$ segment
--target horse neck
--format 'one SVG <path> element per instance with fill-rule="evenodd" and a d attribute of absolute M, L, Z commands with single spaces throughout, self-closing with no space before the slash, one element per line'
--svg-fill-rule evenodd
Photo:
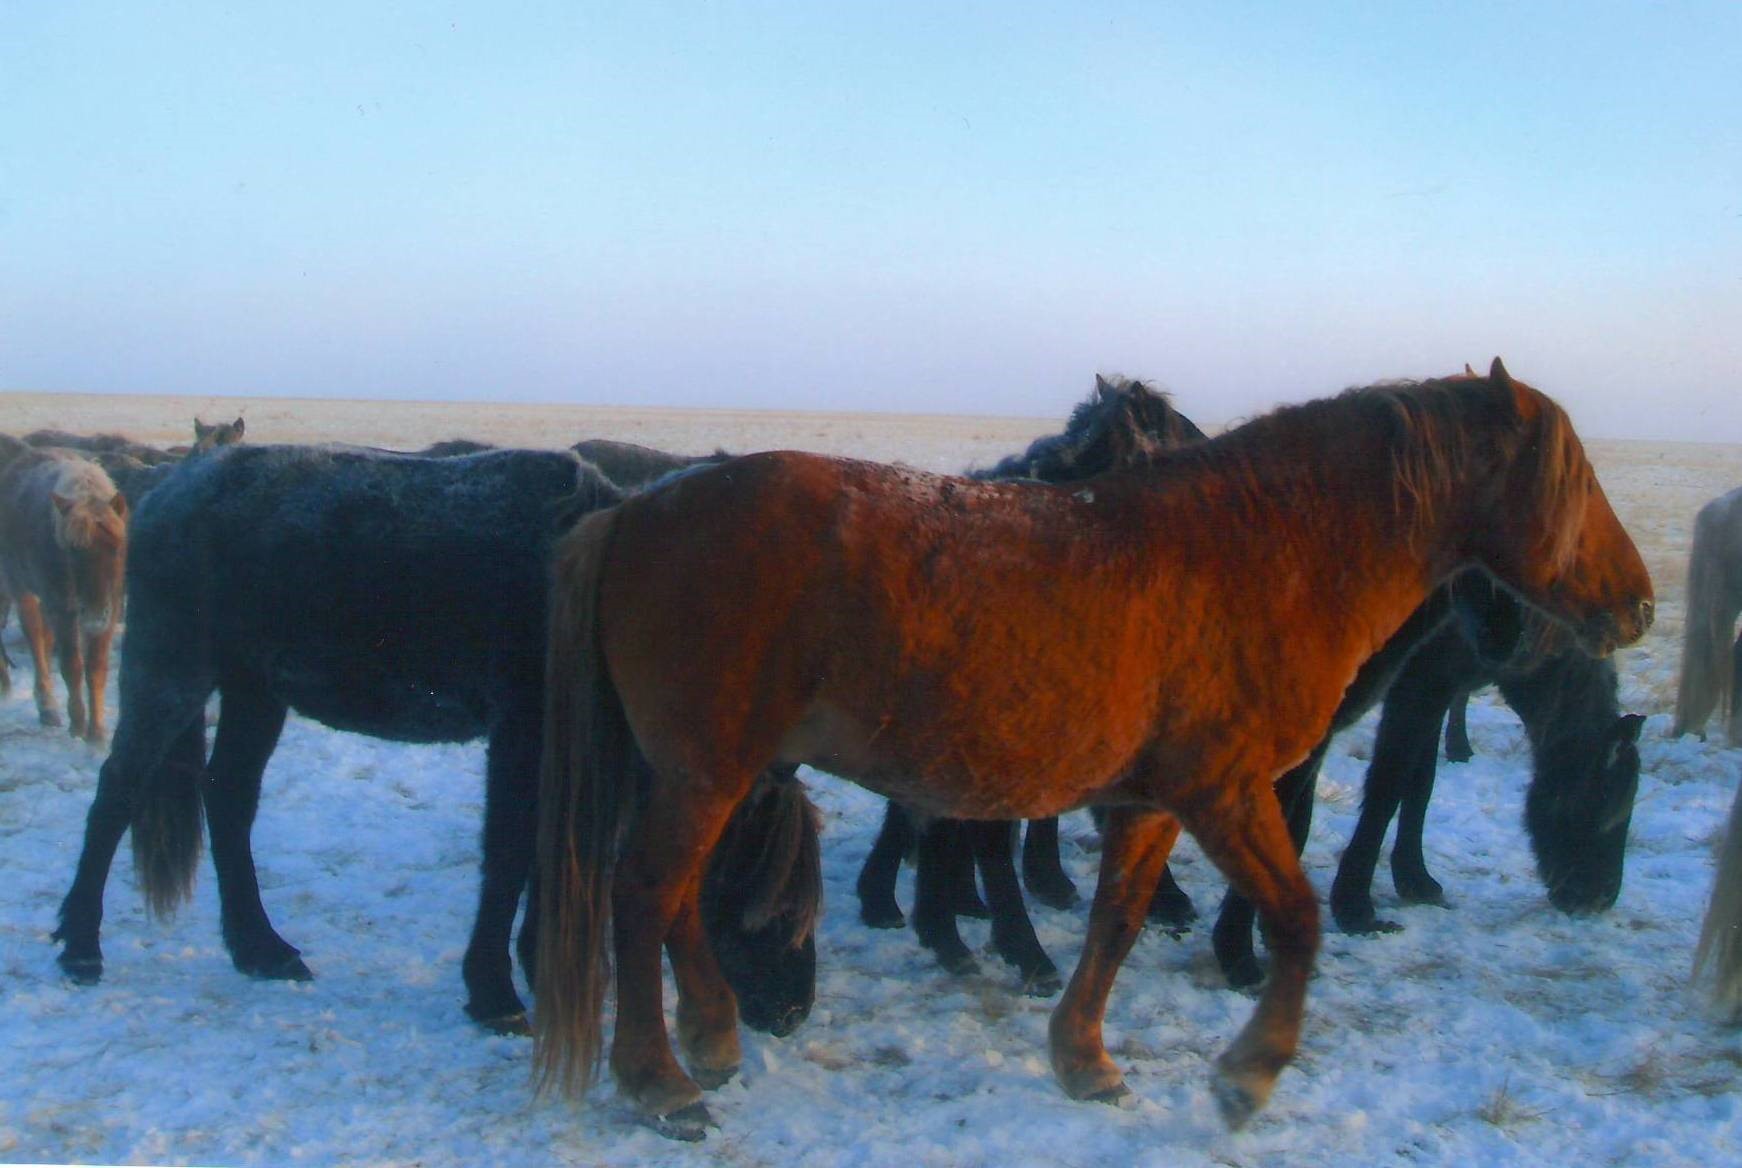
<path fill-rule="evenodd" d="M 1617 680 L 1612 661 L 1595 659 L 1575 650 L 1548 657 L 1524 670 L 1502 670 L 1497 680 L 1503 696 L 1522 721 L 1540 771 L 1588 753 L 1577 749 L 1578 743 L 1600 740 L 1603 732 L 1619 715 Z"/>
<path fill-rule="evenodd" d="M 1155 495 L 1167 537 L 1153 550 L 1158 562 L 1177 555 L 1176 531 L 1198 545 L 1185 562 L 1223 562 L 1281 603 L 1285 593 L 1307 602 L 1363 615 L 1359 629 L 1369 654 L 1397 631 L 1459 563 L 1463 506 L 1458 476 L 1409 474 L 1412 452 L 1375 428 L 1339 427 L 1335 417 L 1312 417 L 1304 409 L 1257 422 L 1204 446 L 1187 448 L 1133 475 L 1163 485 Z M 1206 514 L 1222 518 L 1206 524 Z"/>

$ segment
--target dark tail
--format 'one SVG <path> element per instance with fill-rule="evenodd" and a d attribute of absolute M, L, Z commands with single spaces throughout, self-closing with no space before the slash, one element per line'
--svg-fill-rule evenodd
<path fill-rule="evenodd" d="M 1708 976 L 1712 1001 L 1722 1015 L 1731 1020 L 1742 1020 L 1742 788 L 1739 787 L 1729 818 L 1724 842 L 1720 851 L 1712 895 L 1696 951 L 1693 975 L 1696 981 Z"/>
<path fill-rule="evenodd" d="M 205 726 L 203 712 L 174 740 L 164 758 L 148 772 L 134 798 L 131 832 L 135 871 L 150 915 L 168 918 L 190 897 L 203 839 L 203 804 L 199 786 L 205 767 Z"/>
<path fill-rule="evenodd" d="M 602 571 L 619 510 L 614 507 L 585 516 L 557 545 L 549 610 L 544 744 L 541 767 L 537 869 L 540 895 L 535 987 L 535 1066 L 540 1092 L 556 1087 L 572 1096 L 585 1093 L 601 1058 L 603 1000 L 610 981 L 609 942 L 614 868 L 621 838 L 632 817 L 645 772 L 599 644 L 597 604 Z"/>
<path fill-rule="evenodd" d="M 1673 734 L 1700 732 L 1715 707 L 1722 706 L 1727 715 L 1732 706 L 1731 627 L 1737 615 L 1726 580 L 1720 536 L 1721 524 L 1708 520 L 1708 511 L 1703 509 L 1696 521 L 1688 569 L 1684 640 Z"/>

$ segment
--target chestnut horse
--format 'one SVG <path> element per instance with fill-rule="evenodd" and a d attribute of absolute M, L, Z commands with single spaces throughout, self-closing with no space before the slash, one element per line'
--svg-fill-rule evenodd
<path fill-rule="evenodd" d="M 70 450 L 31 450 L 15 454 L 0 474 L 0 595 L 14 598 L 35 666 L 35 698 L 42 725 L 60 725 L 61 717 L 50 675 L 50 655 L 57 657 L 68 692 L 67 721 L 70 732 L 94 743 L 106 738 L 104 714 L 110 646 L 121 614 L 129 506 L 100 466 Z"/>
<path fill-rule="evenodd" d="M 1563 409 L 1495 364 L 1488 376 L 1374 387 L 1275 412 L 1169 458 L 1062 487 L 1032 482 L 988 483 L 790 452 L 761 453 L 690 473 L 583 520 L 558 544 L 551 608 L 538 870 L 541 897 L 535 1055 L 542 1085 L 584 1091 L 599 1059 L 608 934 L 616 952 L 617 1010 L 609 1064 L 625 1097 L 667 1134 L 698 1139 L 710 1122 L 698 1085 L 724 1082 L 739 1066 L 737 1011 L 700 927 L 698 875 L 727 818 L 768 764 L 805 762 L 933 814 L 988 819 L 1044 816 L 1095 803 L 1109 808 L 1101 869 L 1082 956 L 1049 1025 L 1052 1068 L 1069 1096 L 1111 1100 L 1126 1090 L 1100 1036 L 1107 996 L 1182 824 L 1258 911 L 1270 942 L 1271 971 L 1253 1017 L 1218 1061 L 1214 1090 L 1226 1122 L 1236 1127 L 1261 1107 L 1295 1051 L 1319 932 L 1317 901 L 1299 866 L 1271 784 L 1322 739 L 1351 679 L 1444 580 L 1472 563 L 1571 628 L 1594 655 L 1641 637 L 1653 616 L 1649 573 L 1604 495 Z M 662 1011 L 661 945 L 670 953 L 687 1074 L 673 1054 Z"/>

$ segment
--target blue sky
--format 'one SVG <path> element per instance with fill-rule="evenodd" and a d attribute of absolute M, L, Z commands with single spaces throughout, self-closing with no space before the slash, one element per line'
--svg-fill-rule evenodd
<path fill-rule="evenodd" d="M 0 389 L 217 393 L 1060 415 L 1102 370 L 1158 379 L 1194 417 L 1217 422 L 1377 378 L 1444 374 L 1503 354 L 1512 371 L 1561 399 L 1592 436 L 1742 440 L 1742 4 L 488 4 L 116 5 L 0 2 Z"/>

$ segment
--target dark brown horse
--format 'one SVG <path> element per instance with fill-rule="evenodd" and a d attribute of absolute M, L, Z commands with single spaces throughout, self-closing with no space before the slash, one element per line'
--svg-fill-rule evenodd
<path fill-rule="evenodd" d="M 0 595 L 15 599 L 35 668 L 35 698 L 43 725 L 58 725 L 62 719 L 50 677 L 49 658 L 57 656 L 66 689 L 69 731 L 96 743 L 106 738 L 104 711 L 110 645 L 120 616 L 127 542 L 128 504 L 99 466 L 72 451 L 31 450 L 15 454 L 0 473 Z"/>
<path fill-rule="evenodd" d="M 699 1136 L 709 1121 L 698 1084 L 724 1081 L 739 1065 L 736 1007 L 704 939 L 696 895 L 701 868 L 730 813 L 770 762 L 806 762 L 933 814 L 989 819 L 1043 816 L 1095 803 L 1110 808 L 1097 890 L 1081 960 L 1050 1022 L 1051 1065 L 1071 1097 L 1113 1099 L 1126 1089 L 1100 1038 L 1106 999 L 1182 823 L 1258 912 L 1270 941 L 1271 971 L 1253 1018 L 1218 1061 L 1214 1092 L 1230 1125 L 1261 1108 L 1295 1049 L 1319 931 L 1317 901 L 1297 861 L 1271 784 L 1321 740 L 1355 672 L 1455 570 L 1474 563 L 1571 628 L 1596 655 L 1639 638 L 1653 615 L 1649 574 L 1606 499 L 1563 410 L 1495 363 L 1488 377 L 1376 387 L 1277 412 L 1162 461 L 1068 485 L 980 482 L 788 452 L 754 455 L 688 474 L 581 522 L 558 547 L 552 605 L 539 863 L 543 907 L 537 964 L 537 1059 L 543 1083 L 584 1090 L 599 1058 L 608 935 L 616 952 L 617 1015 L 609 1063 L 625 1097 L 675 1135 Z M 665 945 L 678 988 L 677 1031 L 692 1074 L 678 1065 L 665 1029 L 659 971 Z"/>

